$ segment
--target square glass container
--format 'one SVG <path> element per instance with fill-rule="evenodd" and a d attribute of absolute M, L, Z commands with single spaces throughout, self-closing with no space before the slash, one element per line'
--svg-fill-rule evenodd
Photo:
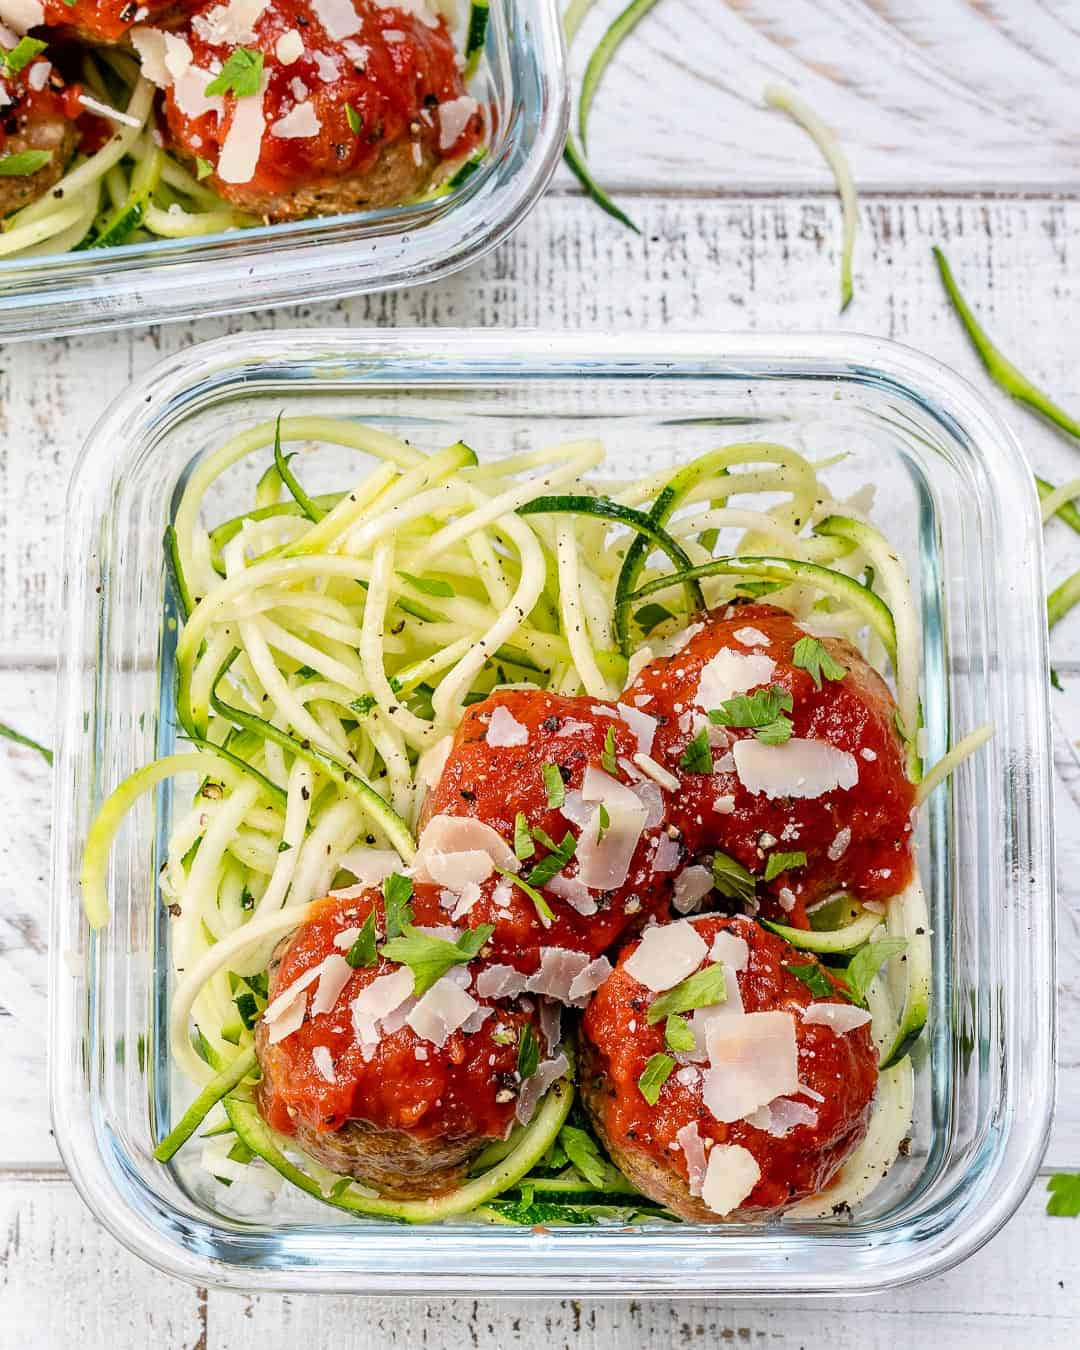
<path fill-rule="evenodd" d="M 106 249 L 0 261 L 0 341 L 54 336 L 168 321 L 183 321 L 286 304 L 309 303 L 428 282 L 450 274 L 483 256 L 515 229 L 542 194 L 561 156 L 569 112 L 563 42 L 556 0 L 492 0 L 484 60 L 471 88 L 491 113 L 489 151 L 481 167 L 447 197 L 375 210 L 256 227 L 189 239 L 158 239 Z"/>
<path fill-rule="evenodd" d="M 69 489 L 55 809 L 51 991 L 51 1090 L 56 1139 L 83 1198 L 118 1238 L 158 1267 L 197 1282 L 249 1288 L 433 1294 L 751 1296 L 863 1293 L 936 1274 L 980 1247 L 1016 1209 L 1039 1165 L 1049 1128 L 1053 1093 L 1053 869 L 1046 634 L 1039 512 L 1030 472 L 1015 440 L 967 384 L 928 358 L 885 341 L 858 337 L 560 336 L 439 332 L 359 338 L 346 332 L 242 335 L 185 352 L 160 365 L 112 406 L 91 434 Z M 914 1059 L 916 1107 L 910 1149 L 851 1219 L 711 1227 L 514 1229 L 455 1224 L 413 1228 L 345 1219 L 321 1206 L 286 1206 L 266 1220 L 232 1218 L 203 1194 L 189 1169 L 156 1165 L 150 1151 L 184 1103 L 164 1056 L 169 932 L 155 884 L 172 812 L 168 787 L 140 801 L 113 850 L 110 924 L 92 937 L 81 915 L 77 878 L 85 830 L 104 795 L 134 769 L 174 746 L 172 616 L 160 540 L 191 466 L 238 428 L 281 411 L 357 417 L 432 448 L 462 438 L 486 457 L 586 434 L 602 437 L 620 478 L 673 466 L 715 445 L 740 440 L 786 441 L 815 456 L 848 452 L 828 474 L 837 495 L 874 483 L 877 520 L 910 565 L 921 616 L 927 760 L 980 723 L 994 723 L 994 739 L 923 807 L 918 854 L 933 918 L 933 1012 Z M 350 481 L 356 459 L 321 449 L 304 460 L 309 486 Z"/>

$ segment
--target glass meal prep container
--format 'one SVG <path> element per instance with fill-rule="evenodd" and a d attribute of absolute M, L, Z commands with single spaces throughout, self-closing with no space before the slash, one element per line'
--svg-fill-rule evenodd
<path fill-rule="evenodd" d="M 112 406 L 92 432 L 69 489 L 54 832 L 51 994 L 51 1092 L 56 1138 L 74 1181 L 93 1211 L 122 1242 L 159 1268 L 199 1283 L 248 1288 L 421 1294 L 751 1296 L 862 1293 L 938 1273 L 979 1248 L 1014 1212 L 1039 1165 L 1049 1129 L 1053 1090 L 1053 870 L 1047 661 L 1038 505 L 1030 473 L 1014 438 L 964 382 L 931 360 L 888 342 L 860 337 L 585 337 L 441 332 L 359 338 L 346 332 L 247 334 L 192 349 L 160 365 Z M 192 1095 L 171 1073 L 166 1051 L 169 922 L 155 886 L 174 807 L 169 784 L 141 800 L 113 848 L 110 924 L 92 937 L 82 916 L 77 880 L 83 839 L 103 796 L 137 767 L 174 748 L 174 624 L 161 541 L 190 468 L 239 428 L 280 412 L 356 417 L 430 448 L 463 439 L 485 457 L 594 434 L 610 445 L 619 475 L 637 476 L 734 440 L 782 440 L 815 457 L 849 452 L 828 474 L 838 495 L 874 483 L 876 520 L 909 563 L 920 613 L 927 762 L 980 723 L 993 722 L 995 735 L 921 810 L 919 860 L 933 920 L 933 999 L 929 1024 L 913 1058 L 916 1092 L 910 1147 L 850 1219 L 752 1224 L 520 1229 L 457 1222 L 423 1228 L 352 1219 L 299 1196 L 260 1218 L 240 1217 L 212 1198 L 194 1160 L 159 1166 L 150 1152 Z M 357 476 L 353 453 L 325 447 L 305 456 L 305 479 L 321 491 Z M 232 489 L 221 487 L 222 518 L 248 495 L 266 456 L 254 456 Z"/>
<path fill-rule="evenodd" d="M 286 304 L 318 302 L 432 281 L 476 261 L 508 236 L 538 200 L 559 161 L 569 116 L 562 33 L 556 0 L 495 0 L 490 9 L 484 60 L 470 89 L 491 112 L 489 150 L 478 170 L 447 196 L 380 209 L 257 227 L 185 239 L 161 239 L 59 255 L 0 260 L 0 341 L 39 338 L 168 321 L 183 321 Z"/>

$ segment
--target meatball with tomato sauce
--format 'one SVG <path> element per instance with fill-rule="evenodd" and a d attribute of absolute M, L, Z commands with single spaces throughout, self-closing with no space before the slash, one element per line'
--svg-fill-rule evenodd
<path fill-rule="evenodd" d="M 814 634 L 787 612 L 769 605 L 735 605 L 697 617 L 674 643 L 676 650 L 645 665 L 622 697 L 640 711 L 657 718 L 654 757 L 681 780 L 673 817 L 690 851 L 700 856 L 719 849 L 751 873 L 769 916 L 806 927 L 806 907 L 840 890 L 862 901 L 883 901 L 900 892 L 911 877 L 913 787 L 905 773 L 904 750 L 895 725 L 896 705 L 884 681 L 848 641 Z"/>
<path fill-rule="evenodd" d="M 422 1198 L 454 1187 L 486 1144 L 505 1138 L 518 1119 L 527 1119 L 545 1088 L 568 1067 L 547 1041 L 537 1000 L 529 997 L 497 1004 L 475 993 L 476 963 L 452 964 L 417 998 L 415 967 L 383 955 L 388 909 L 380 892 L 369 889 L 354 897 L 327 898 L 286 943 L 271 967 L 271 999 L 256 1029 L 256 1048 L 262 1073 L 257 1104 L 266 1121 L 324 1164 L 397 1198 Z M 430 887 L 417 886 L 409 902 L 419 929 L 405 928 L 404 938 L 414 945 L 432 936 L 453 940 L 455 934 L 439 927 L 439 902 Z M 522 1080 L 517 1071 L 519 1046 L 525 1034 L 534 1036 L 543 1072 Z M 374 913 L 374 932 L 363 927 Z"/>
<path fill-rule="evenodd" d="M 0 75 L 0 216 L 5 216 L 41 197 L 61 178 L 79 142 L 81 133 L 77 121 L 83 111 L 78 101 L 79 88 L 66 86 L 63 79 L 44 55 L 40 55 L 17 71 L 5 70 Z"/>
<path fill-rule="evenodd" d="M 580 1026 L 579 1074 L 582 1098 L 597 1132 L 615 1162 L 643 1193 L 687 1219 L 705 1222 L 763 1219 L 828 1186 L 865 1135 L 877 1080 L 877 1055 L 869 1034 L 869 1014 L 840 998 L 816 998 L 790 968 L 812 965 L 823 981 L 832 982 L 826 968 L 747 918 L 712 915 L 648 928 L 640 941 L 625 947 L 616 969 L 592 999 Z M 697 997 L 679 1000 L 685 979 L 697 975 Z M 711 987 L 702 988 L 700 972 L 715 971 Z M 683 1007 L 672 1024 L 668 1009 Z"/>
<path fill-rule="evenodd" d="M 479 822 L 496 836 L 489 847 L 501 853 L 502 872 L 482 880 L 468 919 L 495 925 L 492 943 L 498 958 L 526 972 L 535 971 L 545 947 L 557 947 L 597 957 L 670 903 L 684 850 L 667 825 L 669 805 L 665 791 L 634 764 L 641 743 L 632 708 L 583 697 L 561 696 L 538 690 L 503 690 L 468 709 L 457 730 L 440 777 L 425 801 L 421 853 L 464 853 L 485 847 L 481 831 L 473 839 L 470 822 Z M 437 862 L 441 882 L 453 885 L 454 871 Z M 538 895 L 540 903 L 504 872 L 514 872 Z"/>
<path fill-rule="evenodd" d="M 97 44 L 120 44 L 124 41 L 135 24 L 152 24 L 164 27 L 175 25 L 198 7 L 198 0 L 40 0 L 41 17 L 34 23 L 61 30 L 62 36 Z"/>
<path fill-rule="evenodd" d="M 390 206 L 405 201 L 424 189 L 441 163 L 463 157 L 478 143 L 482 126 L 477 103 L 466 92 L 454 45 L 445 23 L 423 5 L 388 6 L 379 0 L 343 0 L 330 6 L 317 0 L 271 0 L 240 22 L 229 7 L 205 4 L 175 36 L 138 29 L 132 38 L 143 57 L 143 72 L 164 89 L 164 119 L 167 144 L 224 198 L 243 209 L 276 220 Z"/>

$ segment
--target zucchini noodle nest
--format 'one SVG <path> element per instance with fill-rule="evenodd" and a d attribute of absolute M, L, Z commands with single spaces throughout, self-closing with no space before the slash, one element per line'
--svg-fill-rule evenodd
<path fill-rule="evenodd" d="M 199 1093 L 157 1150 L 167 1160 L 201 1128 L 205 1163 L 218 1178 L 280 1185 L 280 1175 L 316 1199 L 352 1213 L 417 1222 L 461 1216 L 497 1223 L 673 1220 L 608 1164 L 588 1178 L 570 1164 L 558 1141 L 575 1094 L 570 1076 L 551 1087 L 531 1120 L 482 1155 L 468 1183 L 433 1200 L 389 1200 L 317 1163 L 264 1123 L 251 1098 L 258 1069 L 250 1020 L 238 1018 L 238 991 L 262 990 L 271 951 L 334 886 L 352 884 L 348 854 L 365 848 L 394 849 L 408 865 L 430 768 L 426 755 L 454 728 L 468 705 L 505 683 L 611 699 L 623 689 L 631 656 L 644 642 L 642 605 L 660 600 L 673 614 L 658 631 L 684 628 L 687 613 L 753 594 L 856 644 L 893 683 L 911 778 L 919 780 L 919 626 L 906 570 L 889 543 L 852 503 L 834 501 L 816 465 L 785 445 L 754 442 L 717 448 L 680 469 L 629 482 L 591 476 L 605 465 L 604 445 L 590 438 L 482 462 L 463 442 L 429 452 L 358 421 L 288 416 L 244 430 L 194 466 L 165 541 L 172 586 L 183 624 L 177 643 L 177 714 L 188 748 L 145 767 L 112 793 L 90 831 L 81 875 L 86 914 L 95 928 L 108 921 L 107 866 L 111 841 L 135 800 L 168 777 L 180 775 L 197 789 L 173 822 L 160 892 L 172 906 L 170 1057 Z M 867 997 L 881 1073 L 868 1135 L 828 1191 L 788 1210 L 793 1217 L 815 1217 L 864 1199 L 889 1169 L 910 1126 L 914 1092 L 908 1051 L 926 1022 L 930 972 L 928 909 L 917 880 L 878 914 L 851 901 L 822 908 L 832 926 L 802 930 L 770 925 L 791 943 L 829 957 L 851 954 L 886 932 L 908 944 L 877 973 Z M 282 450 L 306 444 L 345 447 L 377 462 L 344 491 L 310 497 Z M 273 450 L 248 512 L 210 525 L 202 519 L 205 494 L 239 460 Z M 926 780 L 936 783 L 986 732 L 952 751 Z"/>

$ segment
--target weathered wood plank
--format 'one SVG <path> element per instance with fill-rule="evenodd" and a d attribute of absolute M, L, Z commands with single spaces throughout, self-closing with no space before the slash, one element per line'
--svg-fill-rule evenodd
<path fill-rule="evenodd" d="M 174 1350 L 228 1350 L 255 1344 L 270 1350 L 303 1345 L 395 1348 L 474 1346 L 474 1350 L 505 1350 L 509 1348 L 753 1344 L 787 1347 L 828 1345 L 840 1350 L 886 1350 L 912 1343 L 915 1326 L 921 1342 L 958 1348 L 1014 1345 L 1024 1336 L 1042 1350 L 1074 1347 L 1080 1298 L 1066 1221 L 1046 1218 L 1040 1193 L 1030 1195 L 1013 1222 L 979 1254 L 949 1275 L 867 1301 L 798 1305 L 586 1301 L 543 1299 L 529 1302 L 457 1299 L 418 1301 L 277 1295 L 249 1296 L 194 1290 L 155 1272 L 121 1248 L 96 1224 L 67 1180 L 8 1180 L 0 1185 L 0 1345 L 5 1350 L 67 1350 L 71 1345 L 162 1346 Z M 1022 1269 L 1023 1280 L 1003 1278 Z"/>
<path fill-rule="evenodd" d="M 770 80 L 793 85 L 839 135 L 860 184 L 869 191 L 1074 191 L 1080 181 L 1080 149 L 1072 132 L 1073 82 L 1080 52 L 1080 26 L 1069 0 L 1021 4 L 947 0 L 674 0 L 657 7 L 625 43 L 600 88 L 590 122 L 589 157 L 600 179 L 611 187 L 685 189 L 716 193 L 829 187 L 829 172 L 803 133 L 763 105 L 762 90 Z M 575 94 L 587 56 L 624 0 L 601 0 L 570 53 Z"/>

